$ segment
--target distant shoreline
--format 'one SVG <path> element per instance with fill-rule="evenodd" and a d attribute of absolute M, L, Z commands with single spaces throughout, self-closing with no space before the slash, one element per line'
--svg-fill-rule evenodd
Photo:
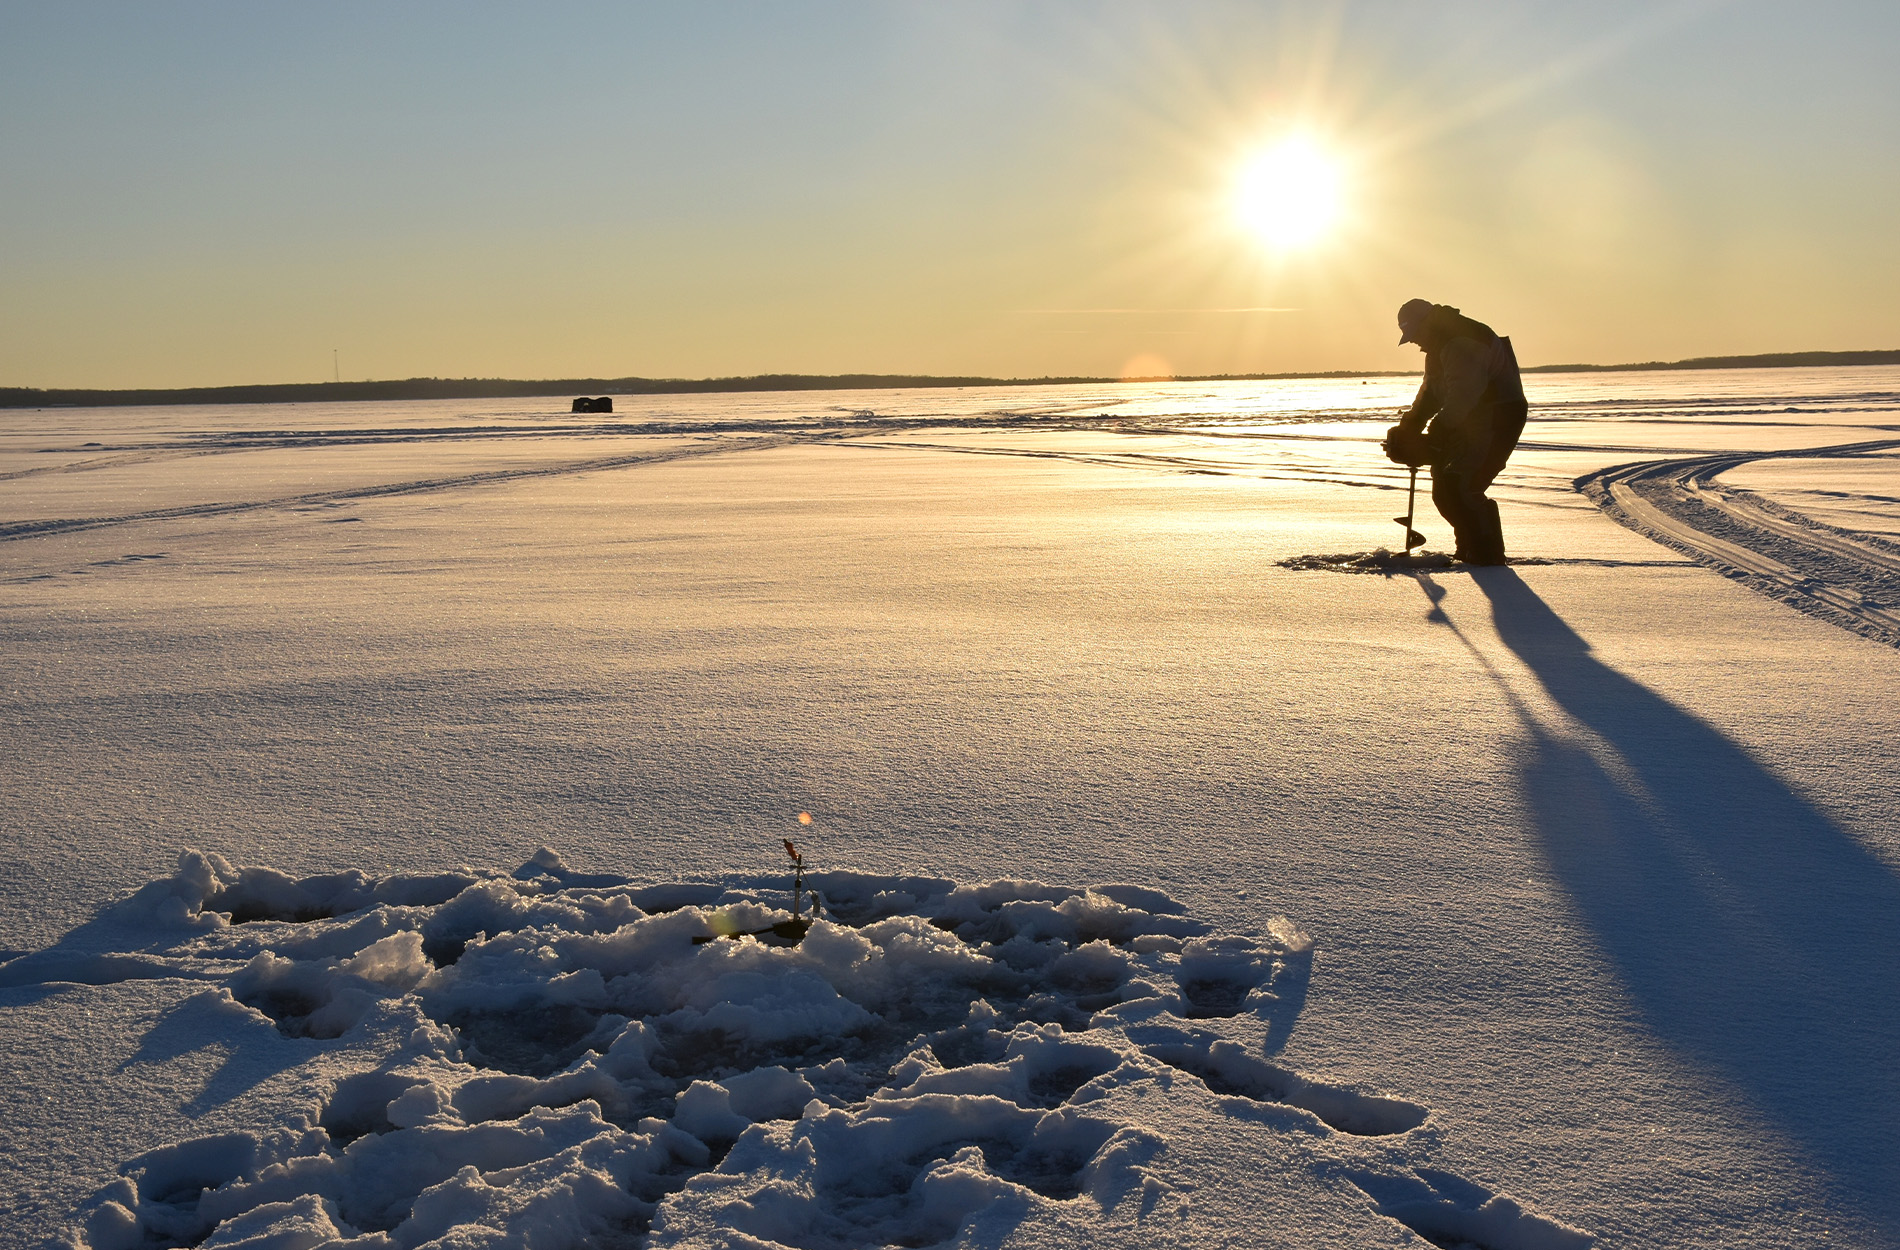
<path fill-rule="evenodd" d="M 268 384 L 188 388 L 101 389 L 0 387 L 0 408 L 90 407 L 311 402 L 353 402 L 421 399 L 542 397 L 588 395 L 636 396 L 640 395 L 1098 384 L 1167 381 L 1259 381 L 1416 376 L 1416 371 L 1354 371 L 1199 375 L 1174 378 L 1050 377 L 1008 379 L 1004 378 L 866 374 L 816 375 L 777 374 L 707 379 L 594 378 L 541 380 L 416 378 L 384 381 Z M 1773 353 L 1610 365 L 1558 364 L 1525 367 L 1524 373 L 1553 373 L 1900 365 L 1900 350 Z"/>

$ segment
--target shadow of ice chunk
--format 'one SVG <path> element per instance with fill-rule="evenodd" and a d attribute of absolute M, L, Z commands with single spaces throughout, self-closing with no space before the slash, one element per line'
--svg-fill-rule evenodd
<path fill-rule="evenodd" d="M 1201 1038 L 1196 1041 L 1145 1045 L 1146 1054 L 1200 1079 L 1213 1093 L 1287 1105 L 1309 1112 L 1336 1131 L 1361 1136 L 1382 1136 L 1407 1132 L 1425 1122 L 1429 1109 L 1401 1099 L 1363 1093 L 1314 1081 L 1250 1055 L 1240 1046 L 1229 1041 Z"/>
<path fill-rule="evenodd" d="M 1524 1210 L 1514 1199 L 1490 1192 L 1454 1174 L 1421 1168 L 1415 1173 L 1350 1172 L 1350 1180 L 1373 1200 L 1378 1212 L 1405 1225 L 1433 1245 L 1455 1250 L 1586 1250 L 1596 1242 L 1586 1233 Z"/>
<path fill-rule="evenodd" d="M 168 960 L 137 954 L 78 954 L 54 950 L 26 955 L 0 966 L 0 988 L 68 983 L 98 986 L 114 985 L 136 980 L 181 979 L 211 979 L 216 974 Z"/>

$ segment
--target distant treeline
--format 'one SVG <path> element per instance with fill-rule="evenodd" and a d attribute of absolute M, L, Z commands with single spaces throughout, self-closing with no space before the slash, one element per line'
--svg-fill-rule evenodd
<path fill-rule="evenodd" d="M 0 387 L 0 408 L 139 406 L 143 405 L 354 402 L 424 399 L 463 399 L 584 395 L 640 395 L 739 392 L 1105 384 L 1128 379 L 1093 377 L 1002 378 L 859 374 L 833 375 L 766 375 L 705 379 L 592 378 L 543 380 L 417 378 L 387 381 L 296 383 L 173 389 L 48 389 Z M 1883 365 L 1900 365 L 1900 350 L 1777 353 L 1612 365 L 1571 364 L 1531 366 L 1525 372 L 1625 371 Z M 1405 376 L 1397 371 L 1333 371 L 1325 372 L 1199 375 L 1174 379 L 1183 382 L 1284 380 L 1306 378 Z"/>
<path fill-rule="evenodd" d="M 1526 367 L 1523 372 L 1570 372 L 1680 370 L 1900 365 L 1900 350 L 1870 350 L 1866 351 L 1819 351 L 1692 358 L 1673 362 L 1648 362 L 1611 365 L 1577 364 L 1560 364 Z"/>
<path fill-rule="evenodd" d="M 1027 379 L 851 374 L 847 375 L 765 375 L 708 379 L 589 378 L 538 380 L 418 378 L 382 381 L 266 384 L 197 388 L 128 390 L 0 388 L 0 407 L 101 406 L 389 401 L 393 400 L 524 397 L 582 395 L 627 395 L 1060 384 L 1113 381 L 1109 379 L 1063 377 Z"/>

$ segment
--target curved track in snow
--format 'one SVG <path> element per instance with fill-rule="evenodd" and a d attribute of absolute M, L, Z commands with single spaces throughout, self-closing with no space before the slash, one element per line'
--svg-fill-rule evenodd
<path fill-rule="evenodd" d="M 1577 478 L 1574 485 L 1615 520 L 1787 605 L 1889 645 L 1900 646 L 1900 543 L 1828 526 L 1741 489 L 1723 485 L 1718 479 L 1723 472 L 1747 463 L 1780 457 L 1845 458 L 1900 449 L 1900 440 L 1887 440 L 1769 452 L 1741 452 L 1619 465 Z"/>

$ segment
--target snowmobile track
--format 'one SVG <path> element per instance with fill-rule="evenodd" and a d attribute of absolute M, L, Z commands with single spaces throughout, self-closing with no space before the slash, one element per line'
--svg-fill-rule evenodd
<path fill-rule="evenodd" d="M 1782 457 L 1843 458 L 1900 449 L 1900 440 L 1882 440 L 1824 447 L 1750 453 L 1739 452 L 1614 466 L 1576 479 L 1574 485 L 1615 520 L 1789 606 L 1886 644 L 1900 647 L 1900 543 L 1824 525 L 1742 489 L 1721 485 L 1718 475 L 1746 463 Z"/>
<path fill-rule="evenodd" d="M 700 445 L 658 452 L 637 453 L 533 467 L 493 470 L 447 477 L 374 484 L 338 490 L 242 501 L 217 501 L 120 515 L 0 522 L 0 543 L 103 528 L 175 520 L 183 520 L 431 493 L 512 482 L 643 466 L 690 458 L 780 447 L 825 437 L 818 433 L 737 440 L 710 440 Z"/>

